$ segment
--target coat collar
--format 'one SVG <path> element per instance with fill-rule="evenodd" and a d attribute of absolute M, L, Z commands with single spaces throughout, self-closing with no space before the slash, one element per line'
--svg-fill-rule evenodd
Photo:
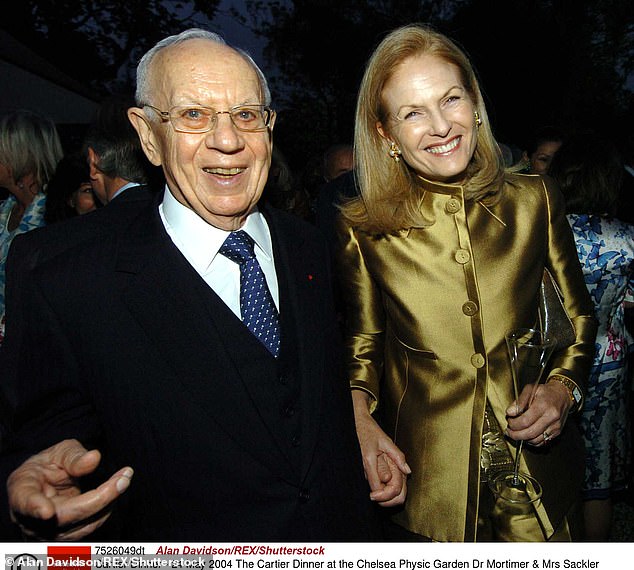
<path fill-rule="evenodd" d="M 440 194 L 452 195 L 456 194 L 463 195 L 465 186 L 457 184 L 451 184 L 435 181 L 431 181 L 419 175 L 417 175 L 418 180 L 420 181 L 421 185 L 424 190 Z"/>
<path fill-rule="evenodd" d="M 463 209 L 467 211 L 473 208 L 490 218 L 492 222 L 499 223 L 506 226 L 503 211 L 497 205 L 499 202 L 494 206 L 487 206 L 482 200 L 472 201 L 468 202 L 465 198 L 464 193 L 464 186 L 460 184 L 449 184 L 436 181 L 430 181 L 419 175 L 417 176 L 423 189 L 423 195 L 421 201 L 421 210 L 427 220 L 432 221 L 432 225 L 436 218 L 434 211 L 434 202 L 437 197 L 446 202 L 450 200 L 459 200 L 457 212 Z M 447 204 L 445 207 L 454 208 L 457 207 Z M 504 188 L 500 190 L 504 193 Z"/>

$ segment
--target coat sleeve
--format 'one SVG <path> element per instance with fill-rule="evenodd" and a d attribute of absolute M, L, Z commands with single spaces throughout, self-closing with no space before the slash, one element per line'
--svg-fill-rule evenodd
<path fill-rule="evenodd" d="M 344 323 L 345 335 L 344 358 L 349 381 L 352 389 L 360 389 L 368 392 L 373 399 L 370 410 L 374 411 L 379 403 L 379 385 L 383 370 L 385 326 L 385 314 L 381 294 L 365 262 L 363 252 L 354 229 L 340 216 L 337 223 L 336 272 L 344 306 Z"/>
<path fill-rule="evenodd" d="M 566 217 L 564 197 L 553 181 L 543 181 L 549 219 L 547 267 L 550 271 L 562 294 L 566 311 L 574 326 L 576 339 L 573 344 L 553 355 L 552 367 L 548 375 L 559 374 L 569 377 L 585 391 L 595 351 L 595 341 L 598 323 L 594 314 L 594 307 L 586 286 L 578 257 L 571 227 Z"/>
<path fill-rule="evenodd" d="M 46 280 L 39 279 L 37 263 L 38 248 L 26 236 L 15 239 L 7 265 L 7 334 L 0 353 L 0 364 L 3 370 L 2 397 L 7 408 L 3 418 L 5 437 L 3 448 L 4 453 L 37 452 L 64 439 L 73 437 L 88 443 L 97 437 L 98 425 L 93 409 L 87 404 L 78 387 L 79 367 L 74 356 L 74 352 L 61 324 L 60 316 L 51 306 L 46 297 Z"/>

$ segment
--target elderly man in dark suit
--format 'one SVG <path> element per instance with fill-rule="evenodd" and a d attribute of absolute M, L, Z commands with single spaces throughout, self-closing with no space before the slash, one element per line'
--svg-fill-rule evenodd
<path fill-rule="evenodd" d="M 275 117 L 266 80 L 251 58 L 208 31 L 193 29 L 161 41 L 142 58 L 137 71 L 137 106 L 128 111 L 149 161 L 164 168 L 165 191 L 103 213 L 106 232 L 93 222 L 95 236 L 69 242 L 62 256 L 50 253 L 45 229 L 16 242 L 16 252 L 26 252 L 33 262 L 9 264 L 29 277 L 14 275 L 12 280 L 25 288 L 20 295 L 24 306 L 9 323 L 2 359 L 9 369 L 3 388 L 12 416 L 11 435 L 3 463 L 16 467 L 26 454 L 35 453 L 9 477 L 8 492 L 12 516 L 27 537 L 79 540 L 99 528 L 100 536 L 123 540 L 288 540 L 357 541 L 378 539 L 355 436 L 350 396 L 340 370 L 327 247 L 314 228 L 287 214 L 258 206 L 270 164 Z"/>

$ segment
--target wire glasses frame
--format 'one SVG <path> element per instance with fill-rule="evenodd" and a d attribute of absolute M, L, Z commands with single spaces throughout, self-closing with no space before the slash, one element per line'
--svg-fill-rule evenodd
<path fill-rule="evenodd" d="M 226 111 L 217 111 L 213 108 L 202 106 L 174 106 L 167 111 L 163 111 L 151 105 L 145 104 L 144 108 L 149 108 L 156 112 L 163 122 L 169 121 L 175 131 L 186 133 L 203 133 L 211 130 L 217 125 L 217 116 L 221 114 L 228 114 L 233 124 L 238 130 L 246 132 L 256 132 L 266 130 L 269 126 L 273 113 L 272 109 L 264 105 L 241 105 L 233 107 Z"/>

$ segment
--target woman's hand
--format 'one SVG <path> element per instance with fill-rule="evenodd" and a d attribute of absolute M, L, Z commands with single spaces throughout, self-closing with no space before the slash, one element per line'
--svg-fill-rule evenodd
<path fill-rule="evenodd" d="M 572 404 L 566 387 L 557 381 L 538 385 L 533 402 L 529 402 L 532 389 L 531 385 L 525 387 L 520 396 L 518 402 L 513 402 L 506 411 L 508 422 L 508 427 L 505 434 L 513 440 L 523 440 L 534 446 L 541 446 L 558 436 L 562 431 Z"/>
<path fill-rule="evenodd" d="M 356 428 L 361 449 L 365 474 L 371 490 L 370 499 L 385 507 L 395 506 L 404 503 L 407 491 L 407 476 L 412 473 L 402 452 L 385 433 L 379 426 L 369 412 L 369 395 L 361 390 L 352 390 Z"/>

